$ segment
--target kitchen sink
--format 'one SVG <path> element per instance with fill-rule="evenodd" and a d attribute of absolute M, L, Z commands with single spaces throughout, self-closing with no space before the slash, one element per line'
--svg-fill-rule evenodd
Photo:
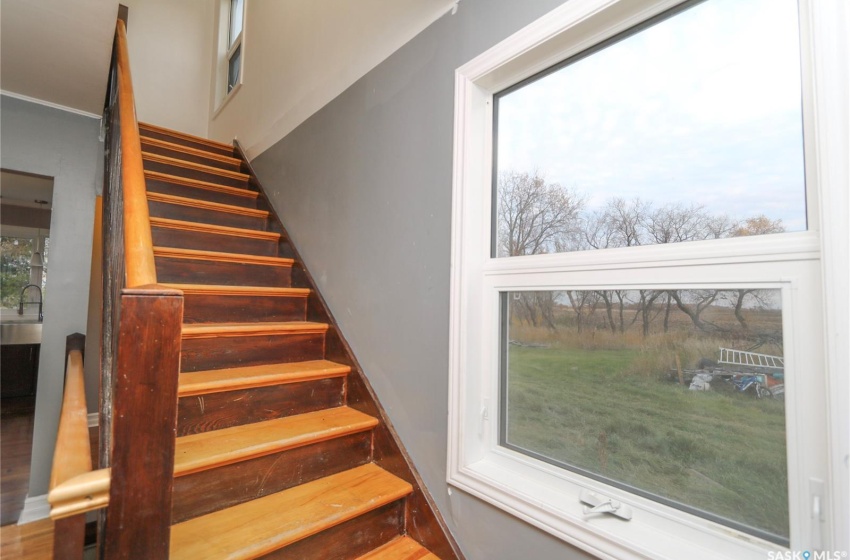
<path fill-rule="evenodd" d="M 40 344 L 42 336 L 42 328 L 43 324 L 39 322 L 30 322 L 17 321 L 13 322 L 5 322 L 0 325 L 0 344 L 5 345 L 36 344 Z"/>

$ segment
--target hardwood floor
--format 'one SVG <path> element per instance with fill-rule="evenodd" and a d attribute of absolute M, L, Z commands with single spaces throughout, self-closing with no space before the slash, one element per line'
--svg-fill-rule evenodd
<path fill-rule="evenodd" d="M 17 397 L 3 399 L 0 403 L 0 464 L 2 464 L 2 476 L 0 476 L 0 525 L 7 525 L 16 523 L 22 511 L 28 488 L 29 478 L 35 401 L 35 397 Z"/>
<path fill-rule="evenodd" d="M 13 524 L 0 528 L 0 558 L 12 560 L 50 560 L 53 556 L 53 521 L 48 518 L 19 526 Z"/>
<path fill-rule="evenodd" d="M 49 519 L 41 520 L 21 526 L 16 525 L 24 504 L 28 488 L 30 467 L 35 397 L 17 397 L 3 399 L 0 403 L 0 464 L 2 464 L 2 476 L 0 476 L 0 516 L 2 520 L 0 531 L 0 559 L 39 560 L 52 558 L 53 536 L 53 522 Z"/>

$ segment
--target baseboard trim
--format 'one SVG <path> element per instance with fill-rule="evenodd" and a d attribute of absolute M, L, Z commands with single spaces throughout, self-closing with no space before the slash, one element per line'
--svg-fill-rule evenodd
<path fill-rule="evenodd" d="M 87 426 L 90 428 L 99 426 L 99 413 L 97 412 L 87 414 Z"/>
<path fill-rule="evenodd" d="M 47 494 L 30 497 L 28 496 L 25 500 L 24 507 L 18 520 L 17 525 L 22 525 L 43 519 L 48 518 L 50 513 L 50 506 L 47 499 Z"/>

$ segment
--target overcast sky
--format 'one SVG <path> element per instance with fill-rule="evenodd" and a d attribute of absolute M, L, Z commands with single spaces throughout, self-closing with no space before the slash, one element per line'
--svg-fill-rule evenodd
<path fill-rule="evenodd" d="M 599 208 L 611 197 L 640 197 L 659 205 L 667 202 L 702 203 L 709 211 L 744 218 L 761 214 L 782 221 L 788 232 L 806 228 L 801 113 L 798 26 L 795 0 L 710 0 L 499 99 L 498 169 L 542 172 L 548 180 L 573 188 L 586 196 L 588 210 Z"/>

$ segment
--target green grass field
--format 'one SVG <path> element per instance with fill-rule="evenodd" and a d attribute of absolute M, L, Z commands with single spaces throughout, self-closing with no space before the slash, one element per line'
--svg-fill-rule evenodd
<path fill-rule="evenodd" d="M 743 394 L 718 391 L 696 392 L 658 377 L 626 374 L 639 351 L 632 349 L 604 349 L 534 348 L 510 346 L 509 359 L 507 442 L 517 446 L 700 509 L 785 537 L 789 536 L 788 515 L 784 404 L 775 400 L 757 399 Z"/>

